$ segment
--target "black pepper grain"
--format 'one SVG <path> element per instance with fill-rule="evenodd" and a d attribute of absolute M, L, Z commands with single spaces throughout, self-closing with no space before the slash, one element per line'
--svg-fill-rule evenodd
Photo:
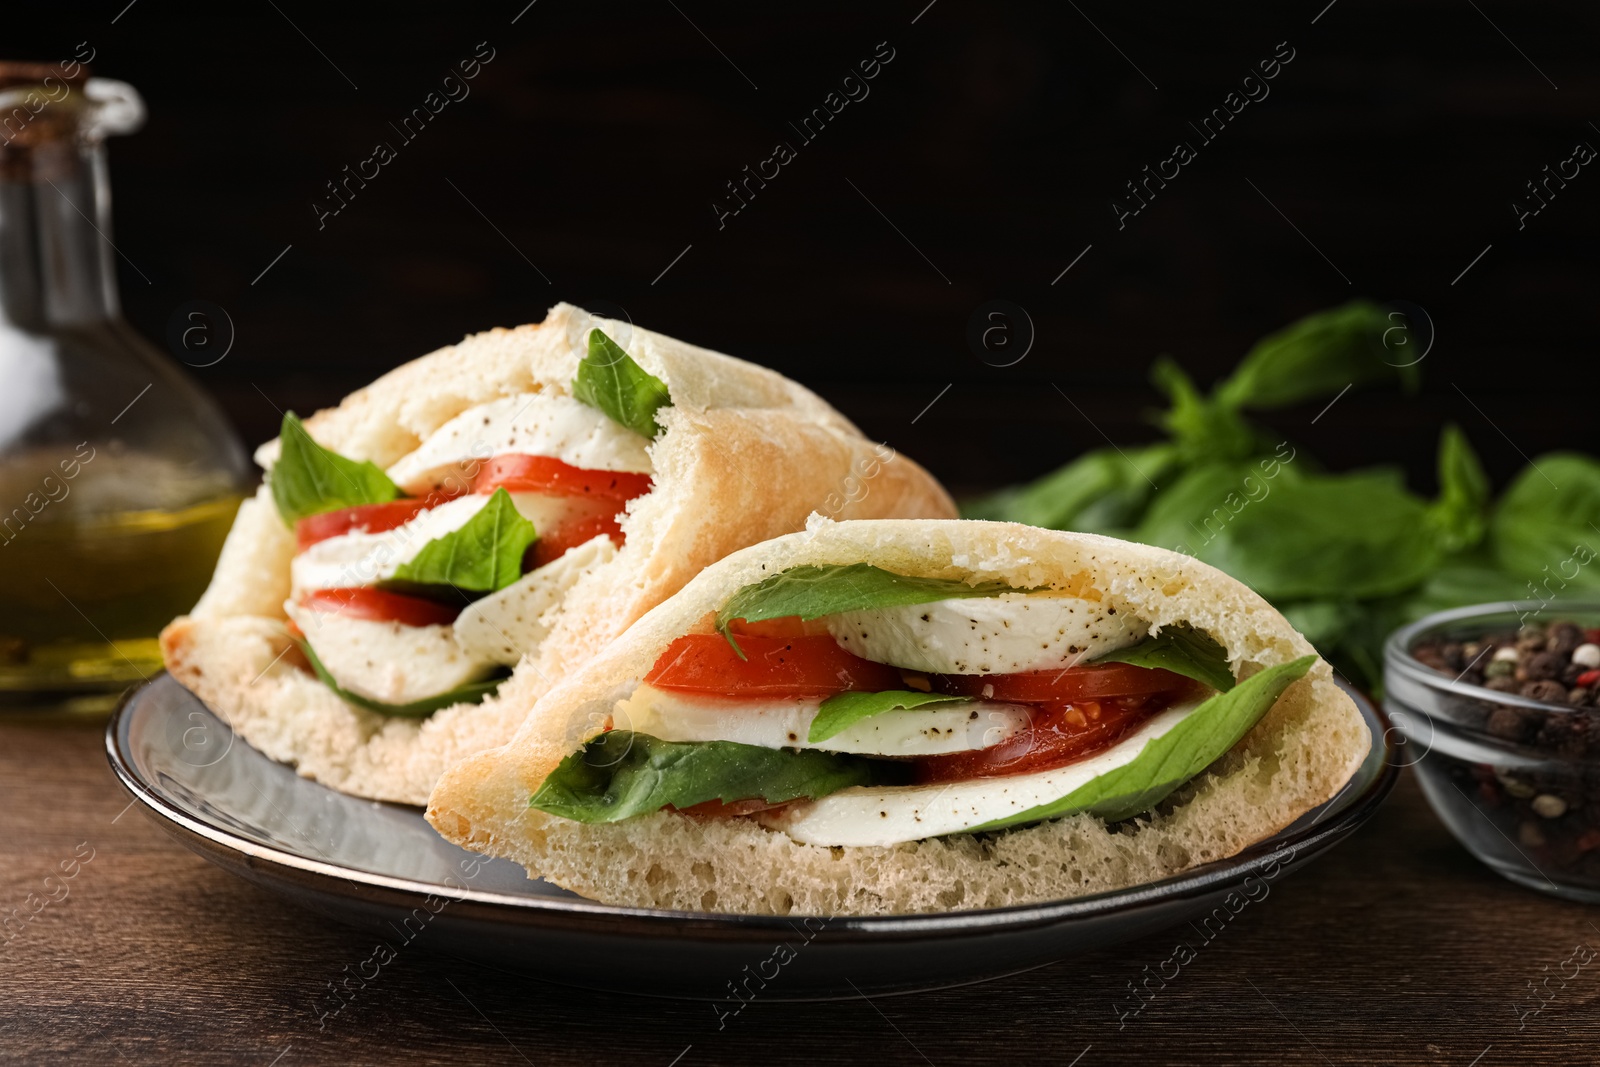
<path fill-rule="evenodd" d="M 1548 748 L 1569 759 L 1581 759 L 1593 752 L 1600 752 L 1600 717 L 1585 712 L 1547 715 L 1538 730 L 1537 743 L 1542 747 Z"/>
<path fill-rule="evenodd" d="M 1525 657 L 1519 662 L 1516 673 L 1519 678 L 1525 681 L 1553 680 L 1560 677 L 1563 669 L 1567 664 L 1567 657 L 1559 653 L 1548 651 L 1538 651 Z"/>
<path fill-rule="evenodd" d="M 1583 630 L 1575 623 L 1568 621 L 1562 621 L 1551 624 L 1546 633 L 1546 650 L 1568 656 L 1585 641 Z"/>
<path fill-rule="evenodd" d="M 1512 707 L 1502 706 L 1491 712 L 1486 723 L 1486 729 L 1492 735 L 1509 740 L 1521 741 L 1528 732 L 1528 724 L 1521 709 Z"/>
<path fill-rule="evenodd" d="M 1519 691 L 1520 695 L 1529 699 L 1550 703 L 1565 703 L 1567 699 L 1567 689 L 1560 682 L 1546 679 L 1524 682 Z"/>

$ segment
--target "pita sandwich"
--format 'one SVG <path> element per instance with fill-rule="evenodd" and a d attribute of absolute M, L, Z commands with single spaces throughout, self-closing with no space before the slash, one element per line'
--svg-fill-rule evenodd
<path fill-rule="evenodd" d="M 257 452 L 268 482 L 241 507 L 207 591 L 191 613 L 168 625 L 161 640 L 168 669 L 256 748 L 333 788 L 370 798 L 421 805 L 451 762 L 508 741 L 538 698 L 706 567 L 739 548 L 801 529 L 813 510 L 843 518 L 955 515 L 945 490 L 916 464 L 871 441 L 816 395 L 773 371 L 561 304 L 541 324 L 483 332 L 402 366 L 303 423 L 286 415 L 283 435 Z"/>
<path fill-rule="evenodd" d="M 1374 743 L 1361 715 L 1312 648 L 1264 599 L 1222 572 L 1179 553 L 1099 536 L 977 520 L 816 520 L 806 530 L 737 552 L 707 570 L 537 704 L 512 743 L 459 762 L 439 781 L 426 816 L 449 841 L 524 864 L 531 873 L 606 904 L 698 911 L 825 915 L 987 908 L 1064 898 L 1155 881 L 1241 851 L 1333 797 L 1353 775 Z"/>

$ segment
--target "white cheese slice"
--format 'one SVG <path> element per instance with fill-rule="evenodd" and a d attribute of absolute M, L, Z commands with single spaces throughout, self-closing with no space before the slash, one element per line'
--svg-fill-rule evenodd
<path fill-rule="evenodd" d="M 304 634 L 320 662 L 340 687 L 360 696 L 390 704 L 406 704 L 432 697 L 485 677 L 494 662 L 468 654 L 458 644 L 449 625 L 408 626 L 397 622 L 350 618 L 337 611 L 312 610 L 289 601 L 284 609 Z"/>
<path fill-rule="evenodd" d="M 554 610 L 584 574 L 615 559 L 616 550 L 609 538 L 602 534 L 574 548 L 503 589 L 469 604 L 454 621 L 454 638 L 470 655 L 513 667 L 526 655 L 534 654 L 549 632 Z"/>
<path fill-rule="evenodd" d="M 468 494 L 422 512 L 404 525 L 377 533 L 355 532 L 323 540 L 298 553 L 291 562 L 291 583 L 295 593 L 325 588 L 343 588 L 370 585 L 393 576 L 399 566 L 415 557 L 427 543 L 464 526 L 491 499 L 488 494 Z M 593 503 L 585 499 L 518 493 L 510 495 L 517 511 L 534 523 L 536 531 L 549 532 L 567 518 L 593 509 Z"/>
<path fill-rule="evenodd" d="M 1029 712 L 1020 706 L 981 701 L 927 705 L 920 708 L 890 711 L 866 718 L 825 740 L 813 744 L 806 739 L 822 698 L 739 699 L 677 693 L 640 685 L 630 698 L 617 704 L 612 715 L 614 728 L 631 730 L 674 742 L 730 741 L 768 748 L 811 749 L 892 758 L 911 758 L 977 750 L 999 744 L 1029 726 Z"/>
<path fill-rule="evenodd" d="M 1154 716 L 1133 733 L 1103 752 L 1065 767 L 1037 773 L 924 786 L 852 787 L 760 818 L 763 823 L 801 843 L 828 846 L 885 846 L 957 833 L 1063 798 L 1093 779 L 1133 761 L 1151 739 L 1160 737 L 1193 712 L 1203 700 L 1195 700 L 1176 705 Z"/>
<path fill-rule="evenodd" d="M 842 647 L 858 656 L 897 667 L 934 673 L 993 674 L 1064 668 L 1135 643 L 1148 633 L 1148 624 L 1104 604 L 1073 596 L 1044 593 L 1008 593 L 991 597 L 957 598 L 916 605 L 840 613 L 825 618 L 828 630 Z"/>
<path fill-rule="evenodd" d="M 419 495 L 444 484 L 466 489 L 485 460 L 503 454 L 522 454 L 551 457 L 581 469 L 653 473 L 653 466 L 646 450 L 650 441 L 610 419 L 604 413 L 568 395 L 540 392 L 506 397 L 470 408 L 441 426 L 416 449 L 389 468 L 388 476 L 409 493 Z"/>

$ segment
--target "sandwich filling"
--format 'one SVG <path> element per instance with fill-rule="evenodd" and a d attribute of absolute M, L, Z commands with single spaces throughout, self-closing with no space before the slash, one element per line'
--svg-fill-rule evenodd
<path fill-rule="evenodd" d="M 567 592 L 587 573 L 611 561 L 624 542 L 621 522 L 631 501 L 651 491 L 654 471 L 648 448 L 659 429 L 653 414 L 669 401 L 665 384 L 647 373 L 601 331 L 595 330 L 570 392 L 540 391 L 500 398 L 468 409 L 446 423 L 385 472 L 318 446 L 291 412 L 283 421 L 280 455 L 268 478 L 277 509 L 298 539 L 285 611 L 308 665 L 325 684 L 350 703 L 390 715 L 421 716 L 453 703 L 482 701 L 524 656 L 536 652 Z"/>
<path fill-rule="evenodd" d="M 1057 588 L 1018 590 L 1002 584 L 918 578 L 858 565 L 796 567 L 736 592 L 705 633 L 686 634 L 670 644 L 630 694 L 615 702 L 603 730 L 562 761 L 530 799 L 533 808 L 582 822 L 613 822 L 664 810 L 695 818 L 748 818 L 805 844 L 884 846 L 949 834 L 995 831 L 1085 811 L 1114 822 L 1149 810 L 1233 746 L 1315 660 L 1308 656 L 1236 681 L 1223 649 L 1202 631 L 1178 623 L 1158 630 L 1120 610 L 1082 573 Z"/>

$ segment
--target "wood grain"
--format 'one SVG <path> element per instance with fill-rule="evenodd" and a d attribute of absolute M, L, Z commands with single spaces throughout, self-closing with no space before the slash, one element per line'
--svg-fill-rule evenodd
<path fill-rule="evenodd" d="M 369 937 L 308 914 L 211 866 L 174 844 L 122 791 L 105 764 L 101 721 L 0 720 L 0 917 L 18 909 L 0 948 L 0 1061 L 30 1063 L 451 1064 L 813 1065 L 817 1063 L 930 1064 L 1020 1060 L 1088 1066 L 1161 1064 L 1565 1064 L 1592 1062 L 1600 1035 L 1600 965 L 1589 965 L 1520 1030 L 1529 981 L 1553 976 L 1580 942 L 1600 949 L 1595 910 L 1542 897 L 1501 880 L 1471 859 L 1432 815 L 1409 773 L 1382 812 L 1354 838 L 1244 911 L 1135 1014 L 1128 984 L 1160 970 L 1180 935 L 1174 930 L 996 982 L 938 993 L 819 1004 L 753 1003 L 721 1026 L 713 1006 L 573 991 L 413 949 L 402 953 L 339 1014 L 319 1024 L 317 993 L 372 952 Z M 30 896 L 55 899 L 25 923 Z"/>

